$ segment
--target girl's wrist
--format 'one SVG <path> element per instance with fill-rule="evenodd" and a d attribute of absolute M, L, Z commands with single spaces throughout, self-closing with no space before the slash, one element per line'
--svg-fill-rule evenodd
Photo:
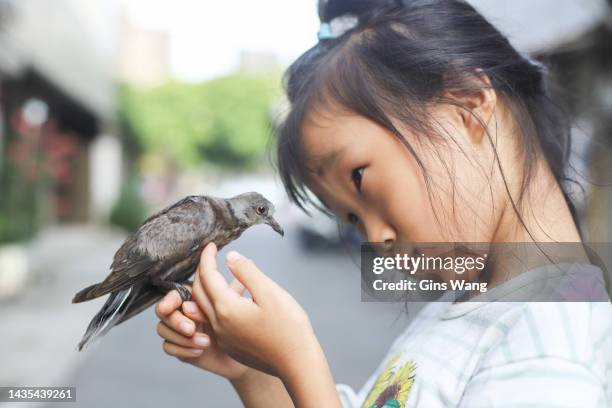
<path fill-rule="evenodd" d="M 295 408 L 282 381 L 277 377 L 273 376 L 252 368 L 249 369 L 239 377 L 230 380 L 230 382 L 238 394 L 245 407 L 267 407 L 271 406 L 278 407 Z"/>
<path fill-rule="evenodd" d="M 324 353 L 315 337 L 315 342 L 308 348 L 296 351 L 293 357 L 288 359 L 279 371 L 279 375 L 291 397 L 296 407 L 303 408 L 324 406 L 335 407 L 341 407 L 340 402 L 338 398 L 334 380 Z"/>
<path fill-rule="evenodd" d="M 227 378 L 234 387 L 239 386 L 244 383 L 249 381 L 253 378 L 254 374 L 257 370 L 255 370 L 249 367 L 246 367 L 248 368 L 241 373 L 241 374 L 230 377 L 227 377 Z"/>

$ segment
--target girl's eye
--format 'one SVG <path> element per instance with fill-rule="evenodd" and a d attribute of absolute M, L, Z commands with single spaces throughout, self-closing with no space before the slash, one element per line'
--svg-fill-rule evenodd
<path fill-rule="evenodd" d="M 361 184 L 365 167 L 361 167 L 353 169 L 351 174 L 352 180 L 356 187 L 357 191 L 361 192 Z"/>
<path fill-rule="evenodd" d="M 348 213 L 347 219 L 348 217 L 348 222 L 352 224 L 356 224 L 359 220 L 357 216 L 353 213 Z"/>

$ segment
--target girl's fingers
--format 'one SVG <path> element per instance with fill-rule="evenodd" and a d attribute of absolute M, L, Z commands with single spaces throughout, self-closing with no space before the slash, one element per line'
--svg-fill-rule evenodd
<path fill-rule="evenodd" d="M 195 276 L 193 287 L 193 297 L 197 304 L 206 316 L 209 321 L 213 321 L 215 318 L 214 310 L 212 305 L 200 282 L 200 276 L 199 271 L 200 269 L 199 266 Z"/>
<path fill-rule="evenodd" d="M 190 319 L 195 322 L 202 323 L 208 323 L 209 321 L 205 314 L 203 312 L 198 306 L 196 302 L 192 301 L 187 301 L 182 303 L 182 310 L 186 317 Z"/>
<path fill-rule="evenodd" d="M 165 340 L 163 344 L 163 349 L 168 355 L 179 358 L 183 358 L 187 359 L 197 357 L 203 353 L 203 349 L 183 347 L 172 343 Z"/>
<path fill-rule="evenodd" d="M 265 298 L 268 289 L 273 282 L 264 274 L 257 267 L 254 262 L 235 251 L 231 251 L 227 253 L 226 260 L 228 267 L 237 280 L 241 282 L 251 294 L 256 302 L 261 299 Z"/>
<path fill-rule="evenodd" d="M 195 323 L 184 315 L 179 311 L 173 311 L 169 316 L 165 316 L 161 318 L 162 322 L 173 330 L 182 334 L 186 336 L 193 336 L 195 332 L 196 328 Z"/>
<path fill-rule="evenodd" d="M 166 294 L 158 304 L 156 308 L 156 312 L 160 320 L 162 316 L 166 316 L 175 310 L 179 309 L 183 303 L 182 299 L 179 294 L 176 290 L 172 290 Z M 182 285 L 191 292 L 193 291 L 190 285 Z"/>
<path fill-rule="evenodd" d="M 169 315 L 176 310 L 181 306 L 182 300 L 180 296 L 176 290 L 172 290 L 166 294 L 158 304 L 156 308 L 156 312 L 157 316 L 161 319 Z"/>
<path fill-rule="evenodd" d="M 234 278 L 230 283 L 229 285 L 231 289 L 239 295 L 242 296 L 246 288 L 244 286 L 238 279 Z"/>
<path fill-rule="evenodd" d="M 197 333 L 191 337 L 187 337 L 173 330 L 161 321 L 157 326 L 157 332 L 160 337 L 169 342 L 183 347 L 190 348 L 204 348 L 210 346 L 210 337 L 203 333 Z"/>
<path fill-rule="evenodd" d="M 214 307 L 227 296 L 229 287 L 223 276 L 218 272 L 216 260 L 217 249 L 215 244 L 211 242 L 203 250 L 200 262 L 199 279 L 201 285 Z"/>

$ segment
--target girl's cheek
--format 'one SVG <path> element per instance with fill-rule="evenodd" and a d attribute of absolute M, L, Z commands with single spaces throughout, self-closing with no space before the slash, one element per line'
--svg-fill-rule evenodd
<path fill-rule="evenodd" d="M 422 216 L 418 203 L 416 192 L 411 190 L 408 186 L 401 184 L 380 186 L 372 191 L 372 196 L 380 216 L 395 232 L 398 241 L 408 242 L 412 240 L 419 240 L 419 234 L 418 221 Z"/>
<path fill-rule="evenodd" d="M 374 174 L 368 174 L 368 183 L 363 184 L 361 193 L 364 204 L 364 210 L 370 214 L 375 215 L 378 219 L 386 224 L 388 228 L 396 229 L 397 228 L 393 213 L 394 203 L 397 199 L 395 196 L 397 192 L 380 183 L 375 182 L 382 179 L 379 177 L 373 178 Z M 359 228 L 360 233 L 365 236 L 366 232 L 361 222 Z"/>

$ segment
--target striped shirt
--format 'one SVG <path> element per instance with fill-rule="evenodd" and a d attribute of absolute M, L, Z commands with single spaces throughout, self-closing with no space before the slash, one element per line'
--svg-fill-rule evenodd
<path fill-rule="evenodd" d="M 336 386 L 345 408 L 456 407 L 512 407 L 562 408 L 612 407 L 612 305 L 608 302 L 523 302 L 503 301 L 503 296 L 494 301 L 477 301 L 480 295 L 474 301 L 458 303 L 442 302 L 431 303 L 424 307 L 392 345 L 387 356 L 358 393 L 344 385 Z M 528 271 L 521 278 L 522 285 L 532 277 L 541 275 L 543 266 Z M 487 300 L 497 293 L 506 293 L 511 280 L 489 291 Z M 574 264 L 578 267 L 601 276 L 601 270 L 594 266 Z"/>

